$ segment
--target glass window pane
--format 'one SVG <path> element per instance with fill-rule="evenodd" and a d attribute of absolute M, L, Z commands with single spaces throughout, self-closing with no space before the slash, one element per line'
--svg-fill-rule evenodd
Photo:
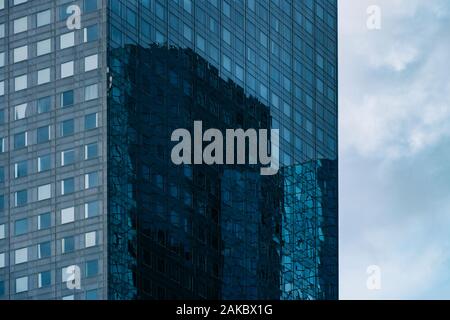
<path fill-rule="evenodd" d="M 61 124 L 61 135 L 64 136 L 68 136 L 73 134 L 74 132 L 74 120 L 72 119 L 68 119 L 70 120 L 63 121 Z"/>
<path fill-rule="evenodd" d="M 47 287 L 51 285 L 51 271 L 46 271 L 38 274 L 38 287 L 40 288 Z"/>
<path fill-rule="evenodd" d="M 41 259 L 51 257 L 51 242 L 43 242 L 45 243 L 40 243 L 38 246 L 38 258 Z"/>
<path fill-rule="evenodd" d="M 87 101 L 98 98 L 98 85 L 96 84 L 88 86 L 85 89 L 85 101 Z"/>
<path fill-rule="evenodd" d="M 84 29 L 84 42 L 88 42 L 97 40 L 98 38 L 98 26 L 96 25 L 91 25 L 93 26 L 89 26 Z"/>
<path fill-rule="evenodd" d="M 91 143 L 93 144 L 86 145 L 85 148 L 85 160 L 87 160 L 92 159 L 98 157 L 98 144 L 96 143 Z"/>
<path fill-rule="evenodd" d="M 70 91 L 63 92 L 61 95 L 61 107 L 65 107 L 72 106 L 74 103 L 74 91 L 72 90 L 68 90 Z"/>
<path fill-rule="evenodd" d="M 62 182 L 62 191 L 61 189 L 63 196 L 64 194 L 73 193 L 75 190 L 75 183 L 74 178 L 67 178 L 69 179 L 64 179 Z"/>
<path fill-rule="evenodd" d="M 98 260 L 92 260 L 86 262 L 86 277 L 90 277 L 94 276 L 98 274 Z"/>
<path fill-rule="evenodd" d="M 50 139 L 50 127 L 48 126 L 44 127 L 42 127 L 37 129 L 37 142 L 38 144 L 48 142 Z"/>
<path fill-rule="evenodd" d="M 38 112 L 39 114 L 47 112 L 49 112 L 51 108 L 51 97 L 47 96 L 49 97 L 44 97 L 39 99 L 37 102 L 37 106 Z"/>
<path fill-rule="evenodd" d="M 37 13 L 37 27 L 45 26 L 46 25 L 50 24 L 51 20 L 51 11 L 49 10 L 45 10 L 47 11 L 44 11 Z"/>
<path fill-rule="evenodd" d="M 23 219 L 19 220 L 16 220 L 15 223 L 15 236 L 17 236 L 25 234 L 28 232 L 28 219 Z"/>
<path fill-rule="evenodd" d="M 40 156 L 38 159 L 38 172 L 41 172 L 46 171 L 51 169 L 51 156 L 49 155 L 43 155 L 45 156 Z"/>
<path fill-rule="evenodd" d="M 38 216 L 38 230 L 41 230 L 46 229 L 51 227 L 51 214 L 49 213 L 43 213 Z"/>
<path fill-rule="evenodd" d="M 61 253 L 69 253 L 74 251 L 75 249 L 75 240 L 73 236 L 69 237 L 67 237 L 62 239 L 62 248 L 63 252 Z"/>
<path fill-rule="evenodd" d="M 97 128 L 97 113 L 93 113 L 95 114 L 90 114 L 85 116 L 85 130 L 89 130 L 92 129 Z"/>
<path fill-rule="evenodd" d="M 99 215 L 99 209 L 100 205 L 98 201 L 94 201 L 85 204 L 85 218 L 90 218 Z"/>

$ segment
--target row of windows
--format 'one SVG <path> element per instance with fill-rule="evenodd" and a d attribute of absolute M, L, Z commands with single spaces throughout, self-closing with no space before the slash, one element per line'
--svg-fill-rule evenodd
<path fill-rule="evenodd" d="M 47 184 L 36 187 L 36 192 L 33 192 L 34 189 L 27 189 L 18 191 L 13 193 L 14 201 L 14 207 L 19 207 L 24 206 L 32 202 L 32 194 L 37 201 L 42 201 L 50 199 L 52 196 L 52 184 Z M 84 188 L 85 190 L 97 187 L 100 185 L 100 177 L 99 172 L 92 172 L 84 175 Z M 65 195 L 70 194 L 76 192 L 75 180 L 74 176 L 60 181 L 60 195 Z M 4 196 L 0 194 L 0 210 L 4 210 Z"/>
<path fill-rule="evenodd" d="M 52 270 L 40 272 L 36 276 L 36 286 L 38 289 L 47 288 L 52 285 Z M 24 277 L 20 277 L 15 279 L 15 293 L 17 294 L 25 292 L 32 288 L 31 280 L 31 276 L 26 276 Z M 98 260 L 90 260 L 85 262 L 84 267 L 84 278 L 90 278 L 98 275 L 99 271 L 99 264 Z M 97 299 L 97 289 L 91 289 L 86 291 L 86 300 L 93 300 Z M 62 283 L 66 283 L 68 277 L 64 275 L 68 272 L 66 267 L 61 270 L 62 278 Z M 0 298 L 5 294 L 4 282 L 0 280 Z M 66 300 L 72 300 L 74 296 L 68 296 L 62 299 Z M 0 262 L 1 265 L 1 259 Z"/>
<path fill-rule="evenodd" d="M 18 34 L 27 31 L 32 28 L 30 21 L 33 16 L 26 16 L 18 18 L 12 21 L 12 34 Z M 48 25 L 52 22 L 52 13 L 50 9 L 36 13 L 35 27 L 37 28 L 42 27 Z M 89 13 L 94 11 L 98 9 L 97 0 L 84 0 L 84 13 Z M 67 12 L 67 8 L 72 4 L 67 4 L 59 7 L 59 19 L 62 20 L 66 19 L 73 12 L 71 11 Z M 4 38 L 6 34 L 5 29 L 5 24 L 0 24 L 0 38 Z M 5 0 L 0 0 L 0 10 L 5 9 Z M 28 2 L 25 0 L 14 0 L 13 5 L 16 5 L 16 2 L 21 2 L 17 4 Z"/>
<path fill-rule="evenodd" d="M 75 75 L 75 61 L 71 60 L 60 64 L 59 71 L 60 79 L 64 79 Z M 11 92 L 16 92 L 27 89 L 29 87 L 28 74 L 24 74 L 14 78 L 11 84 L 14 84 L 14 88 L 11 88 Z M 36 84 L 39 85 L 50 83 L 52 77 L 51 74 L 51 67 L 36 71 L 37 78 Z M 98 53 L 84 58 L 84 71 L 86 72 L 94 70 L 98 68 Z M 4 95 L 5 91 L 5 81 L 0 81 L 0 96 Z"/>
<path fill-rule="evenodd" d="M 36 46 L 27 45 L 15 48 L 11 50 L 11 54 L 12 60 L 10 63 L 18 63 L 27 60 L 32 57 L 32 53 L 35 48 L 35 56 L 37 57 L 48 54 L 52 52 L 52 38 L 49 38 L 36 42 Z M 75 32 L 68 32 L 70 33 L 63 34 L 59 37 L 60 41 L 60 49 L 64 49 L 69 48 L 75 46 Z M 98 29 L 97 25 L 92 25 L 84 29 L 84 36 L 83 41 L 87 42 L 95 40 L 98 38 Z M 8 60 L 5 52 L 0 52 L 0 67 L 4 67 Z M 85 61 L 86 68 L 93 68 L 88 66 L 94 62 L 92 61 Z"/>
<path fill-rule="evenodd" d="M 21 236 L 33 231 L 30 226 L 35 218 L 26 218 L 22 219 L 19 219 L 14 222 L 14 236 Z M 89 219 L 100 215 L 100 201 L 92 201 L 84 204 L 84 212 L 80 212 L 79 218 Z M 49 212 L 38 214 L 36 227 L 38 231 L 44 230 L 48 229 L 52 227 L 52 214 Z M 72 207 L 65 208 L 60 211 L 60 224 L 65 225 L 76 221 L 76 208 L 72 206 Z M 6 235 L 5 234 L 5 226 L 3 223 L 0 233 L 0 239 L 4 239 Z"/>
<path fill-rule="evenodd" d="M 18 105 L 14 106 L 13 111 L 13 118 L 15 121 L 24 119 L 29 116 L 36 111 L 39 114 L 45 113 L 51 111 L 52 107 L 52 96 L 47 96 L 38 99 L 35 104 L 36 104 L 36 110 L 32 112 L 31 103 L 25 103 Z M 74 90 L 68 90 L 59 94 L 59 106 L 62 108 L 72 107 L 76 103 L 75 98 L 75 94 Z M 95 84 L 84 87 L 84 101 L 88 102 L 98 98 L 98 84 Z M 5 122 L 5 109 L 0 110 L 0 124 Z"/>
<path fill-rule="evenodd" d="M 66 137 L 75 134 L 75 119 L 69 119 L 63 121 L 59 123 L 59 137 Z M 21 132 L 14 135 L 14 142 L 13 146 L 15 150 L 19 149 L 24 148 L 31 145 L 29 137 L 29 132 L 25 131 L 26 132 Z M 49 142 L 51 139 L 51 126 L 45 126 L 37 129 L 35 138 L 36 144 L 39 144 Z M 98 113 L 94 113 L 84 116 L 84 130 L 90 130 L 98 128 L 99 123 L 98 118 Z M 0 138 L 1 145 L 0 148 L 0 152 L 6 152 L 7 140 L 6 138 Z"/>
<path fill-rule="evenodd" d="M 66 254 L 71 253 L 78 249 L 85 249 L 95 247 L 97 244 L 97 232 L 93 231 L 84 234 L 80 236 L 70 236 L 60 239 L 60 254 Z M 26 247 L 14 250 L 13 259 L 14 257 L 14 265 L 22 264 L 34 260 L 32 256 L 36 259 L 44 259 L 52 257 L 52 243 L 49 241 L 38 244 L 35 251 L 32 251 L 30 247 Z M 6 267 L 6 253 L 0 253 L 0 269 Z"/>
<path fill-rule="evenodd" d="M 29 160 L 25 160 L 17 162 L 13 165 L 14 178 L 20 178 L 25 177 L 29 174 L 31 174 L 29 167 Z M 69 149 L 60 152 L 60 166 L 67 166 L 76 163 L 77 161 L 76 149 Z M 38 157 L 37 162 L 36 168 L 38 173 L 47 171 L 52 168 L 51 163 L 51 155 L 49 154 Z M 98 143 L 92 143 L 84 145 L 84 160 L 90 160 L 94 159 L 98 157 Z M 0 166 L 0 183 L 3 183 L 5 180 L 5 168 Z"/>

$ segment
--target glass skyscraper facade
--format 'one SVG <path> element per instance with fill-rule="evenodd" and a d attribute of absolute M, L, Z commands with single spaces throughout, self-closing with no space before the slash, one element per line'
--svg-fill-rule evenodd
<path fill-rule="evenodd" d="M 338 299 L 337 113 L 337 0 L 331 0 L 27 0 L 0 0 L 0 299 Z M 174 165 L 171 160 L 171 133 L 178 128 L 192 129 L 194 122 L 201 120 L 205 129 L 279 129 L 280 169 L 276 176 L 260 176 L 260 165 Z M 68 289 L 65 268 L 79 267 L 82 288 Z M 71 29 L 70 22 L 72 5 L 81 8 L 80 28 Z"/>

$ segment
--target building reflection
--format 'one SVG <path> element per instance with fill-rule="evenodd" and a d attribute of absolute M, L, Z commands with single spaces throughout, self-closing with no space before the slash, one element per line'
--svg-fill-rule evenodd
<path fill-rule="evenodd" d="M 194 121 L 201 120 L 204 128 L 233 129 L 271 129 L 271 109 L 254 97 L 248 96 L 244 89 L 229 80 L 222 80 L 217 69 L 191 50 L 154 45 L 149 48 L 128 45 L 111 51 L 109 59 L 111 82 L 108 105 L 109 155 L 108 161 L 109 279 L 109 294 L 111 299 L 337 299 L 337 160 L 314 160 L 282 168 L 277 176 L 261 176 L 259 165 L 174 165 L 169 157 L 174 143 L 169 139 L 175 129 L 186 128 L 192 132 Z"/>

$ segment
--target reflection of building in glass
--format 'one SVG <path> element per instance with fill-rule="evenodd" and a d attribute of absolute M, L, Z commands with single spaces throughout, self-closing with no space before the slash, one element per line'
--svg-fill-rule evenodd
<path fill-rule="evenodd" d="M 174 143 L 169 140 L 174 129 L 185 128 L 192 129 L 195 120 L 203 120 L 203 128 L 216 128 L 224 132 L 228 128 L 270 128 L 270 110 L 253 98 L 246 97 L 242 88 L 219 78 L 217 70 L 191 51 L 155 46 L 150 49 L 129 46 L 111 51 L 111 74 L 113 79 L 109 112 L 110 153 L 109 172 L 109 221 L 119 221 L 109 227 L 110 239 L 117 239 L 116 245 L 109 247 L 110 291 L 112 298 L 128 298 L 133 291 L 141 298 L 146 298 L 275 299 L 279 297 L 279 248 L 280 202 L 276 178 L 260 176 L 259 165 L 214 165 L 176 166 L 170 162 L 170 154 Z M 122 216 L 129 217 L 119 222 Z"/>
<path fill-rule="evenodd" d="M 338 281 L 337 277 L 338 271 L 338 215 L 337 200 L 338 195 L 337 188 L 337 161 L 319 160 L 305 163 L 301 165 L 285 167 L 282 172 L 284 187 L 283 194 L 284 194 L 282 227 L 282 269 L 281 286 L 283 299 L 336 299 L 338 292 Z"/>

